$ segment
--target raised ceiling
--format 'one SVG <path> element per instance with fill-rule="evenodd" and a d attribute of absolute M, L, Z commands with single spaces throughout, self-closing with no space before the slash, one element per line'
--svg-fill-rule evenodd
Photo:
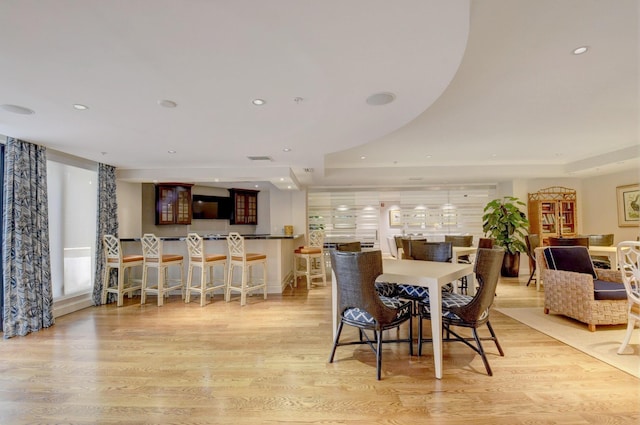
<path fill-rule="evenodd" d="M 0 105 L 18 105 L 36 112 L 26 116 L 0 108 L 0 134 L 44 145 L 50 148 L 118 167 L 120 178 L 135 181 L 186 181 L 217 184 L 269 182 L 279 188 L 402 187 L 454 183 L 491 183 L 518 178 L 592 176 L 640 166 L 639 4 L 637 0 L 592 1 L 578 0 L 413 0 L 235 1 L 157 0 L 3 0 L 0 7 Z M 390 92 L 394 101 L 383 105 L 369 105 L 367 97 Z M 573 55 L 574 47 L 589 46 L 588 53 Z M 176 102 L 173 108 L 159 105 L 162 100 Z M 73 104 L 87 105 L 88 110 L 74 110 Z M 258 98 L 267 102 L 259 107 L 251 102 Z"/>

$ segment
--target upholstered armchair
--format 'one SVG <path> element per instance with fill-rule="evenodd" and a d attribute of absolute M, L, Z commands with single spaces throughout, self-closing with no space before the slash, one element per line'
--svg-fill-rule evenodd
<path fill-rule="evenodd" d="M 554 313 L 564 315 L 587 324 L 590 331 L 595 331 L 597 325 L 611 325 L 627 323 L 627 316 L 628 304 L 620 272 L 615 270 L 597 269 L 593 267 L 587 248 L 580 246 L 550 247 L 537 251 L 537 265 L 540 269 L 544 284 L 544 314 Z"/>

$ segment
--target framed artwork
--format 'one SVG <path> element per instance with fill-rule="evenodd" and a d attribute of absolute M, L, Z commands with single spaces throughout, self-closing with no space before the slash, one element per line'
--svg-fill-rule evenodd
<path fill-rule="evenodd" d="M 389 225 L 392 226 L 401 226 L 402 224 L 402 214 L 400 209 L 390 209 L 389 212 Z"/>
<path fill-rule="evenodd" d="M 640 225 L 640 184 L 633 184 L 631 185 L 619 186 L 616 188 L 617 196 L 617 206 L 619 227 L 632 227 Z"/>

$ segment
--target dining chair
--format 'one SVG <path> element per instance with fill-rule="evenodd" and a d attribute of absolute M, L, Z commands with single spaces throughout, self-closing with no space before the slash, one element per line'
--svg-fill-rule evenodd
<path fill-rule="evenodd" d="M 245 251 L 245 238 L 236 232 L 230 232 L 227 238 L 227 242 L 229 253 L 228 277 L 225 300 L 230 301 L 232 291 L 240 293 L 240 306 L 246 305 L 246 301 L 247 295 L 255 291 L 262 289 L 265 301 L 267 298 L 267 255 L 263 253 L 250 253 Z M 253 276 L 253 268 L 261 265 L 263 274 L 261 279 Z M 241 277 L 239 282 L 234 282 L 234 270 L 240 268 Z"/>
<path fill-rule="evenodd" d="M 377 379 L 381 380 L 382 348 L 382 343 L 397 343 L 406 342 L 409 346 L 409 355 L 413 356 L 412 317 L 412 303 L 378 295 L 374 285 L 376 278 L 382 274 L 382 259 L 381 250 L 354 252 L 333 250 L 330 255 L 332 266 L 335 276 L 339 299 L 338 311 L 340 316 L 340 320 L 329 359 L 329 363 L 333 363 L 337 347 L 341 346 L 366 344 L 372 349 L 376 356 L 376 363 Z M 408 321 L 408 337 L 384 340 L 383 331 L 396 328 Z M 339 341 L 345 324 L 357 328 L 359 332 L 359 339 L 344 342 Z"/>
<path fill-rule="evenodd" d="M 412 240 L 410 246 L 412 256 L 412 260 L 421 261 L 449 262 L 453 255 L 451 242 L 427 242 L 423 240 Z M 428 289 L 422 286 L 406 284 L 397 284 L 398 297 L 408 299 L 414 303 L 414 314 L 417 314 L 417 302 L 428 296 Z M 452 290 L 445 287 L 445 290 Z"/>
<path fill-rule="evenodd" d="M 532 279 L 536 279 L 534 275 L 537 269 L 537 262 L 535 253 L 535 249 L 540 246 L 540 235 L 536 234 L 528 234 L 525 238 L 526 248 L 527 246 L 527 253 L 529 257 L 530 275 L 526 285 L 527 287 L 531 283 Z"/>
<path fill-rule="evenodd" d="M 445 242 L 451 242 L 453 247 L 471 247 L 473 244 L 473 235 L 445 235 Z M 459 290 L 462 293 L 468 293 L 468 287 L 467 278 L 466 276 L 458 280 L 460 281 Z M 458 263 L 467 264 L 471 264 L 471 259 L 469 255 L 458 256 Z"/>
<path fill-rule="evenodd" d="M 618 256 L 623 282 L 627 296 L 628 304 L 628 321 L 626 333 L 623 341 L 617 353 L 622 355 L 630 341 L 633 331 L 636 326 L 640 326 L 640 242 L 634 241 L 620 242 L 617 246 Z"/>
<path fill-rule="evenodd" d="M 143 269 L 141 293 L 141 304 L 146 304 L 146 295 L 149 293 L 157 295 L 157 305 L 162 306 L 165 298 L 174 290 L 180 289 L 183 300 L 185 296 L 184 285 L 183 256 L 176 254 L 165 254 L 163 251 L 163 243 L 158 237 L 153 234 L 144 234 L 141 240 L 144 260 L 143 263 Z M 169 267 L 179 267 L 180 279 L 171 279 L 166 275 Z M 157 280 L 155 284 L 149 282 L 149 269 L 154 268 L 157 270 Z"/>
<path fill-rule="evenodd" d="M 130 299 L 133 292 L 141 289 L 141 281 L 132 279 L 131 274 L 131 268 L 143 265 L 143 256 L 138 254 L 123 255 L 121 245 L 119 239 L 113 235 L 107 234 L 103 236 L 103 247 L 105 255 L 105 264 L 102 285 L 101 304 L 106 304 L 108 293 L 113 293 L 117 295 L 117 307 L 123 306 L 123 296 L 127 293 Z M 109 285 L 111 282 L 110 275 L 111 270 L 117 270 L 117 282 L 115 287 Z M 125 273 L 127 278 L 125 281 Z"/>
<path fill-rule="evenodd" d="M 491 249 L 479 248 L 476 255 L 474 270 L 479 287 L 474 296 L 450 293 L 443 293 L 442 308 L 442 314 L 443 326 L 446 336 L 442 341 L 461 341 L 481 356 L 488 375 L 492 376 L 493 374 L 481 341 L 489 340 L 494 342 L 500 355 L 505 356 L 489 320 L 490 311 L 494 298 L 504 255 L 504 249 Z M 418 330 L 418 356 L 422 354 L 422 344 L 431 340 L 422 337 L 422 326 L 423 320 L 431 320 L 429 298 L 418 303 L 418 313 L 419 317 Z M 454 331 L 454 327 L 470 328 L 473 336 L 468 337 Z M 479 337 L 478 328 L 486 324 L 491 337 Z"/>
<path fill-rule="evenodd" d="M 311 289 L 312 283 L 314 283 L 314 279 L 321 279 L 323 286 L 326 286 L 326 273 L 324 255 L 324 230 L 312 230 L 309 234 L 309 239 L 308 244 L 294 250 L 294 286 L 297 287 L 298 277 L 305 276 L 307 285 L 307 289 Z"/>
<path fill-rule="evenodd" d="M 222 289 L 223 297 L 226 292 L 227 264 L 227 256 L 223 254 L 206 254 L 204 248 L 204 241 L 202 237 L 196 233 L 189 233 L 186 240 L 189 256 L 189 264 L 187 276 L 185 302 L 189 304 L 192 291 L 200 295 L 200 305 L 204 306 L 206 302 L 206 296 L 209 295 L 213 300 L 214 291 Z M 200 269 L 200 280 L 198 285 L 193 285 L 193 278 L 194 268 Z M 215 272 L 216 267 L 222 268 L 222 279 L 216 279 Z"/>

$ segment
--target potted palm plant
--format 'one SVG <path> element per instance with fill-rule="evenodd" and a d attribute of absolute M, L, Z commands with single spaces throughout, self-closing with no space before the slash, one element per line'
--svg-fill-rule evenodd
<path fill-rule="evenodd" d="M 520 253 L 526 251 L 526 246 L 524 239 L 528 232 L 529 222 L 525 215 L 518 207 L 527 205 L 516 197 L 506 196 L 501 199 L 494 199 L 485 206 L 483 217 L 483 230 L 485 235 L 494 239 L 495 245 L 503 247 L 505 251 L 502 269 L 502 276 L 511 277 L 517 277 L 519 273 Z"/>

